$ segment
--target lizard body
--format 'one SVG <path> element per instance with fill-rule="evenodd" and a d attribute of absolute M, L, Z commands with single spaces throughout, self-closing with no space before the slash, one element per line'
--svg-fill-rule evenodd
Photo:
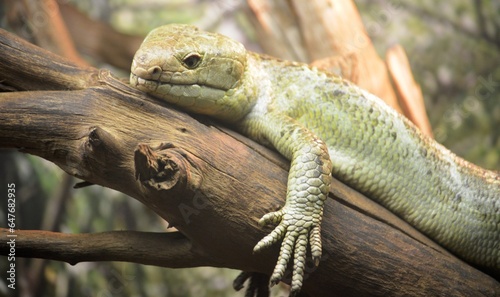
<path fill-rule="evenodd" d="M 292 294 L 299 291 L 302 284 L 307 244 L 310 243 L 313 258 L 317 265 L 321 255 L 321 241 L 320 228 L 324 201 L 329 193 L 330 174 L 389 209 L 441 245 L 471 264 L 495 271 L 500 271 L 500 174 L 479 167 L 460 158 L 430 138 L 425 136 L 409 121 L 373 95 L 334 75 L 300 63 L 284 61 L 246 51 L 242 45 L 222 35 L 204 32 L 187 25 L 168 25 L 152 30 L 136 54 L 132 65 L 131 84 L 144 91 L 192 112 L 206 114 L 231 124 L 248 137 L 274 148 L 291 161 L 286 202 L 281 210 L 264 215 L 260 224 L 276 223 L 277 227 L 257 244 L 254 251 L 258 251 L 283 239 L 277 265 L 271 277 L 273 283 L 278 282 L 283 276 L 289 261 L 293 258 Z"/>

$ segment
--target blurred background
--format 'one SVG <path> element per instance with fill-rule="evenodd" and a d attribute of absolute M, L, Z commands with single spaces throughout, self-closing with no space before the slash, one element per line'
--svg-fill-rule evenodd
<path fill-rule="evenodd" d="M 388 50 L 399 44 L 405 49 L 414 79 L 420 87 L 433 135 L 437 140 L 462 157 L 486 168 L 500 171 L 500 18 L 500 2 L 491 0 L 411 1 L 356 0 L 355 4 L 376 51 L 383 60 Z M 219 32 L 240 41 L 250 50 L 270 54 L 277 57 L 310 63 L 327 57 L 315 56 L 310 50 L 318 44 L 307 45 L 309 31 L 297 28 L 292 22 L 300 22 L 300 10 L 286 1 L 200 0 L 67 0 L 59 2 L 65 22 L 76 22 L 69 30 L 78 51 L 85 62 L 99 68 L 109 68 L 116 76 L 127 78 L 131 59 L 118 60 L 112 57 L 126 57 L 135 51 L 143 36 L 153 28 L 168 23 L 193 23 L 204 30 Z M 136 201 L 120 193 L 98 186 L 75 189 L 71 188 L 79 181 L 69 176 L 54 165 L 39 158 L 4 149 L 0 151 L 0 193 L 7 193 L 7 183 L 15 183 L 17 192 L 16 225 L 21 229 L 37 229 L 73 233 L 96 232 L 115 230 L 165 231 L 166 225 L 157 215 Z M 62 262 L 16 258 L 18 288 L 14 292 L 6 287 L 4 272 L 0 273 L 0 296 L 244 296 L 243 292 L 233 292 L 232 281 L 239 271 L 219 268 L 172 269 L 118 262 L 80 263 L 74 266 Z M 51 11 L 36 11 L 31 1 L 3 0 L 0 4 L 0 26 L 42 46 L 37 30 L 50 23 Z M 6 222 L 6 202 L 0 204 L 0 227 Z M 286 286 L 282 285 L 272 291 L 273 296 L 286 296 Z M 86 18 L 97 26 L 78 25 L 81 18 Z M 301 23 L 309 30 L 316 30 L 313 17 L 307 24 Z M 0 270 L 5 271 L 7 261 L 3 256 L 0 260 Z M 115 35 L 100 36 L 107 30 L 117 31 Z M 115 53 L 120 49 L 128 52 L 122 55 Z M 270 15 L 277 20 L 264 19 Z M 13 2 L 24 3 L 17 7 Z"/>

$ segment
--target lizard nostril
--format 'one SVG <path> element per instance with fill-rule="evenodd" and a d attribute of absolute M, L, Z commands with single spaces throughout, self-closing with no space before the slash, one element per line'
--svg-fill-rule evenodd
<path fill-rule="evenodd" d="M 148 73 L 150 74 L 152 79 L 158 79 L 160 76 L 162 72 L 162 71 L 161 67 L 157 66 L 154 66 L 148 69 Z"/>

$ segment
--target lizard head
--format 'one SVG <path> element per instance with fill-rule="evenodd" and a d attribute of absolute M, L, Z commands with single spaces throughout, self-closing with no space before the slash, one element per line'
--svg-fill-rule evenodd
<path fill-rule="evenodd" d="M 251 110 L 252 104 L 244 89 L 245 68 L 247 60 L 246 51 L 243 45 L 223 35 L 201 31 L 193 26 L 187 25 L 171 24 L 154 29 L 148 35 L 135 55 L 132 63 L 130 81 L 131 85 L 147 93 L 192 112 L 208 115 L 226 121 L 235 121 L 240 119 Z"/>

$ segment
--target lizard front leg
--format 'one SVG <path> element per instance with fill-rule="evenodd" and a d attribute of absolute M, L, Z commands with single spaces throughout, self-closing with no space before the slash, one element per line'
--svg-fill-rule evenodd
<path fill-rule="evenodd" d="M 249 134 L 263 141 L 268 141 L 283 155 L 292 161 L 288 179 L 286 201 L 284 206 L 278 211 L 266 214 L 259 221 L 260 225 L 279 224 L 271 233 L 258 242 L 253 251 L 257 252 L 283 239 L 277 264 L 271 277 L 271 283 L 276 284 L 282 279 L 288 264 L 293 257 L 293 268 L 291 288 L 292 295 L 296 294 L 302 286 L 306 257 L 307 243 L 310 243 L 313 260 L 317 266 L 322 255 L 321 232 L 321 224 L 323 213 L 323 206 L 329 191 L 331 176 L 332 166 L 326 145 L 310 131 L 302 126 L 295 120 L 285 115 L 269 114 L 260 119 L 248 119 L 245 124 Z M 252 134 L 252 130 L 259 131 L 259 135 Z"/>

